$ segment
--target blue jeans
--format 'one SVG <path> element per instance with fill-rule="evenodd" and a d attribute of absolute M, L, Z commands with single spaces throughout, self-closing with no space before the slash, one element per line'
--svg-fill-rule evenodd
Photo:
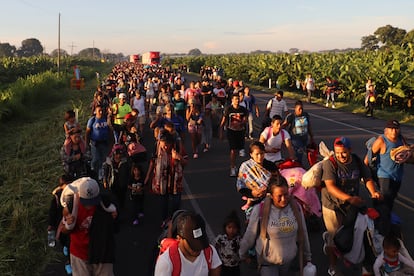
<path fill-rule="evenodd" d="M 296 157 L 299 162 L 303 164 L 302 158 L 303 160 L 303 154 L 306 153 L 306 147 L 308 143 L 308 134 L 300 136 L 291 135 L 291 140 L 293 148 L 294 148 Z"/>
<path fill-rule="evenodd" d="M 91 153 L 92 157 L 91 164 L 91 169 L 97 174 L 99 179 L 103 178 L 102 177 L 102 166 L 106 159 L 109 153 L 109 144 L 106 142 L 98 142 L 98 143 L 91 141 Z"/>
<path fill-rule="evenodd" d="M 401 182 L 395 181 L 391 179 L 385 178 L 378 178 L 378 180 L 380 188 L 380 192 L 383 194 L 384 198 L 384 202 L 389 209 L 389 211 L 392 211 L 395 199 L 397 197 L 399 190 L 401 186 Z"/>

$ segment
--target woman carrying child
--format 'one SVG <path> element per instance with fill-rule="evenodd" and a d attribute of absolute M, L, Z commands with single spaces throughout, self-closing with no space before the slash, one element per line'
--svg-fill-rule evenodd
<path fill-rule="evenodd" d="M 265 159 L 265 146 L 260 141 L 255 141 L 250 144 L 249 150 L 251 158 L 241 164 L 238 175 L 236 185 L 238 190 L 243 196 L 243 198 L 247 198 L 247 203 L 242 208 L 242 210 L 248 210 L 252 205 L 261 201 L 266 194 L 267 186 L 272 174 L 279 174 L 275 164 Z"/>

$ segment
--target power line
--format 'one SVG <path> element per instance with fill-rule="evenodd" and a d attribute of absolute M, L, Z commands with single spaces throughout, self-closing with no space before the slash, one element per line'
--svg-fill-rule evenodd
<path fill-rule="evenodd" d="M 73 49 L 77 47 L 78 46 L 74 45 L 73 41 L 72 44 L 67 47 L 70 47 L 71 49 L 71 57 L 73 54 Z"/>

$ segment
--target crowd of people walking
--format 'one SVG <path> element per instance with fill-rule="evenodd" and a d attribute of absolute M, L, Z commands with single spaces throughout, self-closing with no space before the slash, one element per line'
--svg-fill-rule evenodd
<path fill-rule="evenodd" d="M 278 172 L 285 158 L 303 169 L 314 164 L 306 159 L 309 144 L 315 144 L 311 117 L 304 109 L 303 102 L 297 101 L 290 113 L 280 89 L 268 102 L 262 116 L 255 97 L 241 80 L 224 80 L 221 74 L 205 70 L 200 81 L 187 81 L 181 72 L 157 66 L 143 67 L 140 63 L 118 63 L 97 88 L 90 103 L 91 115 L 84 127 L 79 123 L 73 111 L 66 111 L 64 126 L 65 139 L 61 151 L 63 174 L 51 205 L 48 230 L 53 231 L 67 249 L 68 260 L 66 272 L 75 275 L 113 275 L 114 251 L 114 236 L 119 228 L 119 216 L 127 207 L 126 201 L 131 201 L 132 215 L 128 223 L 139 225 L 146 214 L 144 207 L 145 193 L 148 188 L 160 198 L 160 227 L 169 231 L 165 238 L 171 239 L 171 243 L 156 260 L 154 275 L 240 275 L 240 262 L 257 260 L 260 275 L 287 275 L 295 269 L 303 274 L 305 264 L 313 262 L 309 242 L 306 213 L 301 202 L 291 192 L 292 184 Z M 329 264 L 328 275 L 342 275 L 336 261 L 346 253 L 337 251 L 334 237 L 345 221 L 351 206 L 361 211 L 364 201 L 358 193 L 362 178 L 381 216 L 381 234 L 384 238 L 383 262 L 376 261 L 375 271 L 399 270 L 403 261 L 405 266 L 414 268 L 411 257 L 390 254 L 388 248 L 398 248 L 398 253 L 403 245 L 401 238 L 391 228 L 391 214 L 394 201 L 401 185 L 403 162 L 397 163 L 390 156 L 390 150 L 407 145 L 400 131 L 399 121 L 393 120 L 386 123 L 384 134 L 376 138 L 370 146 L 365 160 L 352 153 L 351 141 L 346 137 L 338 137 L 333 144 L 333 153 L 321 166 L 321 193 L 323 220 L 326 230 L 323 234 L 324 248 Z M 181 199 L 184 188 L 183 180 L 187 163 L 200 158 L 214 147 L 215 139 L 227 137 L 229 152 L 229 176 L 234 178 L 234 184 L 246 203 L 242 208 L 246 213 L 246 229 L 242 224 L 236 213 L 232 211 L 225 220 L 222 231 L 215 240 L 208 241 L 204 219 L 197 213 L 181 210 Z M 336 85 L 329 77 L 326 107 L 331 100 L 334 109 Z M 315 87 L 310 73 L 304 83 L 309 104 Z M 361 265 L 361 273 L 374 272 L 374 262 L 365 260 L 354 265 Z M 253 119 L 261 117 L 262 127 L 259 133 L 254 130 Z M 236 165 L 237 156 L 247 158 L 238 169 Z M 376 156 L 377 171 L 370 169 L 369 165 Z M 184 147 L 187 139 L 192 143 L 190 148 Z M 250 144 L 246 153 L 246 140 Z M 395 244 L 393 237 L 401 244 Z"/>

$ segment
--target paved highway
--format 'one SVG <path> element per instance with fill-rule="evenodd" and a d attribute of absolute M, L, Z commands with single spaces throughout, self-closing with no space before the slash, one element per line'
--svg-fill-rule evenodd
<path fill-rule="evenodd" d="M 200 153 L 199 159 L 195 160 L 190 157 L 190 161 L 185 170 L 185 190 L 181 207 L 194 210 L 202 215 L 206 219 L 208 235 L 212 239 L 222 231 L 222 222 L 232 209 L 239 210 L 240 219 L 244 219 L 240 207 L 244 204 L 235 188 L 235 178 L 229 177 L 229 152 L 226 139 L 222 141 L 215 138 L 211 150 L 206 153 Z M 128 211 L 121 216 L 121 230 L 117 237 L 117 258 L 115 266 L 115 274 L 123 276 L 136 275 L 152 275 L 152 268 L 153 252 L 157 237 L 160 233 L 161 213 L 157 196 L 148 192 L 146 196 L 145 209 L 145 217 L 139 226 L 132 226 Z M 363 116 L 326 108 L 315 104 L 304 103 L 304 108 L 310 115 L 316 142 L 324 141 L 330 148 L 336 136 L 346 136 L 351 139 L 353 147 L 352 151 L 362 157 L 365 152 L 365 141 L 371 137 L 382 133 L 385 124 L 383 120 L 367 118 Z M 413 212 L 414 208 L 414 190 L 411 186 L 410 180 L 414 178 L 413 165 L 407 165 L 403 183 L 394 211 L 402 218 L 405 243 L 409 251 L 414 251 L 414 237 L 409 234 L 414 228 Z M 313 256 L 313 262 L 318 266 L 318 275 L 327 275 L 327 259 L 322 252 L 322 245 L 321 232 L 311 232 L 310 237 Z M 261 91 L 253 91 L 263 114 L 265 104 L 272 95 Z M 414 141 L 414 127 L 402 126 L 402 131 L 410 143 Z M 244 265 L 242 267 L 243 275 L 255 275 L 255 270 Z M 286 99 L 289 109 L 293 110 L 294 100 Z M 191 153 L 189 137 L 186 141 L 187 152 Z M 238 165 L 248 158 L 236 157 Z M 257 119 L 256 123 L 259 124 L 261 119 Z M 246 141 L 246 151 L 249 145 Z M 257 130 L 254 137 L 258 137 Z M 353 272 L 347 270 L 348 275 Z"/>

